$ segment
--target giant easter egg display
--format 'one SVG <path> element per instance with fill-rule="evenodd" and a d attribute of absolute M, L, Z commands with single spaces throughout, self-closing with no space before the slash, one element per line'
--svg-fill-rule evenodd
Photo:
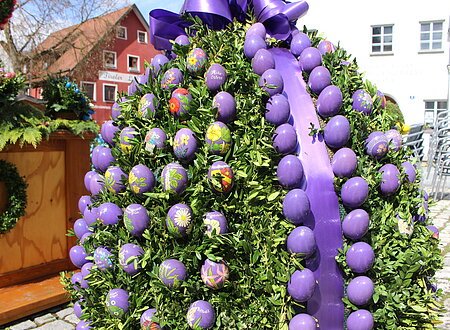
<path fill-rule="evenodd" d="M 205 141 L 207 145 L 210 152 L 218 155 L 222 155 L 226 154 L 231 147 L 232 140 L 231 137 L 231 133 L 228 127 L 224 123 L 220 122 L 215 122 L 209 126 L 207 130 L 206 135 Z"/>
<path fill-rule="evenodd" d="M 128 243 L 123 245 L 120 249 L 118 258 L 119 260 L 119 264 L 125 272 L 131 275 L 136 274 L 139 270 L 139 266 L 137 265 L 138 257 L 144 254 L 144 250 L 140 246 L 133 244 Z"/>
<path fill-rule="evenodd" d="M 178 260 L 174 259 L 167 259 L 160 265 L 159 270 L 159 278 L 166 286 L 171 287 L 178 286 L 180 283 L 180 281 L 184 281 L 187 275 L 186 268 L 183 263 Z"/>
<path fill-rule="evenodd" d="M 155 178 L 153 173 L 146 165 L 138 164 L 132 168 L 128 176 L 128 181 L 130 189 L 136 194 L 140 194 L 152 191 L 155 185 Z"/>
<path fill-rule="evenodd" d="M 157 330 L 161 329 L 160 325 L 153 321 L 154 316 L 157 312 L 158 311 L 154 308 L 150 308 L 143 312 L 140 318 L 140 322 L 141 330 Z"/>
<path fill-rule="evenodd" d="M 222 91 L 216 94 L 213 99 L 213 107 L 217 109 L 217 120 L 221 122 L 226 123 L 232 122 L 235 118 L 236 114 L 236 101 L 234 97 L 230 93 Z"/>
<path fill-rule="evenodd" d="M 218 263 L 212 261 L 207 258 L 203 264 L 200 271 L 202 280 L 204 284 L 208 287 L 212 289 L 221 289 L 224 285 L 227 280 L 228 280 L 229 272 L 227 265 L 223 261 Z"/>
<path fill-rule="evenodd" d="M 206 227 L 206 234 L 210 237 L 214 235 L 224 234 L 228 232 L 228 227 L 227 220 L 223 214 L 217 211 L 213 211 L 206 213 L 204 217 L 203 222 Z"/>
<path fill-rule="evenodd" d="M 227 73 L 225 69 L 222 65 L 215 63 L 210 66 L 210 67 L 205 74 L 205 82 L 208 89 L 212 91 L 215 91 L 222 87 L 222 86 L 225 82 L 227 78 Z"/>
<path fill-rule="evenodd" d="M 183 88 L 177 88 L 172 92 L 172 96 L 170 100 L 169 101 L 169 107 L 170 113 L 176 117 L 181 117 L 187 114 L 188 113 L 190 104 L 192 100 L 192 97 L 190 93 L 187 89 Z"/>
<path fill-rule="evenodd" d="M 214 325 L 215 321 L 215 312 L 212 306 L 209 302 L 203 300 L 199 300 L 191 304 L 187 313 L 187 321 L 189 325 L 192 329 L 209 329 Z"/>
<path fill-rule="evenodd" d="M 222 161 L 217 161 L 212 164 L 208 171 L 208 179 L 213 190 L 219 193 L 229 193 L 233 187 L 234 181 L 234 175 L 233 171 L 229 165 Z"/>
<path fill-rule="evenodd" d="M 188 181 L 187 172 L 184 167 L 177 163 L 171 163 L 166 165 L 163 170 L 161 176 L 162 185 L 164 191 L 172 192 L 178 194 L 178 195 L 183 193 L 187 186 Z"/>
<path fill-rule="evenodd" d="M 169 210 L 166 219 L 166 224 L 168 229 L 171 234 L 177 237 L 181 237 L 185 236 L 190 233 L 193 220 L 192 210 L 189 206 L 185 204 L 180 203 L 172 206 Z"/>
<path fill-rule="evenodd" d="M 194 48 L 194 49 L 190 51 L 187 57 L 186 64 L 187 69 L 190 73 L 194 74 L 198 74 L 202 73 L 205 69 L 205 66 L 208 59 L 207 54 L 200 48 Z"/>
<path fill-rule="evenodd" d="M 287 122 L 289 118 L 290 114 L 290 107 L 287 97 L 282 94 L 277 94 L 270 97 L 266 105 L 266 109 L 265 118 L 268 122 L 274 125 L 278 126 Z"/>
<path fill-rule="evenodd" d="M 122 289 L 111 289 L 108 294 L 105 301 L 107 309 L 112 316 L 119 318 L 123 317 L 128 311 L 129 307 L 129 296 L 128 292 Z"/>
<path fill-rule="evenodd" d="M 127 230 L 134 236 L 141 236 L 144 231 L 147 227 L 149 222 L 149 218 L 148 213 L 144 206 L 137 204 L 131 204 L 126 207 L 124 212 L 123 217 L 124 224 Z"/>
<path fill-rule="evenodd" d="M 176 134 L 174 138 L 173 147 L 174 153 L 177 158 L 181 161 L 187 162 L 193 159 L 197 150 L 197 141 L 195 136 L 193 132 L 188 128 L 181 128 Z"/>
<path fill-rule="evenodd" d="M 304 269 L 295 271 L 292 275 L 288 283 L 288 293 L 295 301 L 300 302 L 305 302 L 309 300 L 312 296 L 316 288 L 316 283 L 313 272 L 306 268 Z"/>

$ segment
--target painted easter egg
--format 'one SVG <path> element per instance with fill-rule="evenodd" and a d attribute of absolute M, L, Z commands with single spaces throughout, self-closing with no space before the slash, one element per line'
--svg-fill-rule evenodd
<path fill-rule="evenodd" d="M 188 181 L 188 177 L 186 169 L 178 163 L 170 163 L 165 166 L 162 172 L 161 177 L 162 185 L 164 191 L 172 192 L 179 195 L 183 193 L 187 187 Z"/>
<path fill-rule="evenodd" d="M 190 104 L 192 100 L 192 96 L 188 90 L 184 88 L 177 88 L 172 92 L 172 96 L 170 100 L 169 101 L 169 107 L 170 113 L 176 117 L 182 117 L 186 115 L 188 113 Z"/>
<path fill-rule="evenodd" d="M 228 226 L 226 217 L 221 213 L 217 211 L 213 211 L 205 214 L 203 221 L 203 222 L 206 227 L 206 234 L 210 237 L 214 235 L 224 234 L 228 232 Z"/>
<path fill-rule="evenodd" d="M 407 176 L 407 180 L 411 183 L 415 182 L 416 178 L 416 170 L 414 166 L 411 162 L 407 161 L 406 161 L 401 164 Z"/>
<path fill-rule="evenodd" d="M 83 246 L 76 245 L 71 248 L 69 252 L 69 256 L 71 261 L 76 267 L 81 268 L 84 264 L 88 262 L 88 260 L 86 260 L 87 254 Z"/>
<path fill-rule="evenodd" d="M 137 194 L 141 194 L 147 192 L 153 191 L 155 184 L 155 178 L 153 173 L 146 165 L 138 164 L 132 168 L 129 174 L 128 179 L 129 186 L 133 193 Z"/>
<path fill-rule="evenodd" d="M 375 260 L 375 256 L 372 247 L 368 244 L 364 242 L 357 242 L 352 245 L 346 254 L 346 259 L 348 267 L 355 273 L 364 273 L 368 271 L 372 266 Z"/>
<path fill-rule="evenodd" d="M 138 77 L 137 78 L 139 84 L 146 85 L 148 83 L 150 75 L 150 68 L 148 67 L 146 68 L 145 69 L 144 74 Z M 139 89 L 140 90 L 141 90 L 140 86 Z"/>
<path fill-rule="evenodd" d="M 90 275 L 92 269 L 95 265 L 93 264 L 95 263 L 89 262 L 85 264 L 84 264 L 81 269 L 81 273 L 83 277 L 88 277 L 86 276 Z"/>
<path fill-rule="evenodd" d="M 161 54 L 157 54 L 157 55 L 153 57 L 150 63 L 150 65 L 155 73 L 158 73 L 162 66 L 168 63 L 169 61 L 169 60 L 165 55 Z"/>
<path fill-rule="evenodd" d="M 165 72 L 161 81 L 161 87 L 164 89 L 169 90 L 167 89 L 172 89 L 178 86 L 183 82 L 184 78 L 183 73 L 177 68 L 171 68 Z"/>
<path fill-rule="evenodd" d="M 208 58 L 207 54 L 200 48 L 193 48 L 188 54 L 186 61 L 186 66 L 188 71 L 192 74 L 201 74 L 205 69 L 205 68 Z"/>
<path fill-rule="evenodd" d="M 185 204 L 180 203 L 172 206 L 169 210 L 166 219 L 166 224 L 168 229 L 171 234 L 177 237 L 184 237 L 189 234 L 192 228 L 193 220 L 193 216 L 191 208 Z"/>
<path fill-rule="evenodd" d="M 385 156 L 388 151 L 388 140 L 384 133 L 377 131 L 371 133 L 368 137 L 365 142 L 365 149 L 367 154 L 374 157 L 378 159 L 380 159 Z"/>
<path fill-rule="evenodd" d="M 366 305 L 371 299 L 374 292 L 374 285 L 371 279 L 366 276 L 358 276 L 351 280 L 347 288 L 347 295 L 350 301 L 354 304 L 358 306 Z"/>
<path fill-rule="evenodd" d="M 433 234 L 431 236 L 435 239 L 439 239 L 439 230 L 436 226 L 432 225 L 429 225 L 425 227 Z"/>
<path fill-rule="evenodd" d="M 292 274 L 290 279 L 288 283 L 288 293 L 295 301 L 300 302 L 306 302 L 311 298 L 314 293 L 316 286 L 316 281 L 313 272 L 306 268 L 305 269 L 296 271 Z"/>
<path fill-rule="evenodd" d="M 235 119 L 236 115 L 236 100 L 232 95 L 227 92 L 221 91 L 214 96 L 213 101 L 213 107 L 217 109 L 217 120 L 224 123 L 230 123 Z"/>
<path fill-rule="evenodd" d="M 208 329 L 214 326 L 215 320 L 215 312 L 212 306 L 209 302 L 202 300 L 198 300 L 193 303 L 190 306 L 187 313 L 187 321 L 189 325 L 192 329 Z"/>
<path fill-rule="evenodd" d="M 164 149 L 166 144 L 167 138 L 166 134 L 162 129 L 158 128 L 151 128 L 147 133 L 145 137 L 145 150 L 151 153 L 152 154 L 154 153 L 155 149 Z"/>
<path fill-rule="evenodd" d="M 106 297 L 106 306 L 110 314 L 115 317 L 120 318 L 124 316 L 128 312 L 129 306 L 129 296 L 128 292 L 122 289 L 115 288 L 109 291 Z"/>
<path fill-rule="evenodd" d="M 80 303 L 81 300 L 79 300 L 75 302 L 73 306 L 74 313 L 77 318 L 82 318 L 80 317 L 84 314 L 83 313 Z"/>
<path fill-rule="evenodd" d="M 246 32 L 246 37 L 248 37 L 252 35 L 256 35 L 264 39 L 266 36 L 266 29 L 263 23 L 258 22 L 251 25 Z"/>
<path fill-rule="evenodd" d="M 91 322 L 88 320 L 81 320 L 81 321 L 77 323 L 76 330 L 85 330 L 92 329 L 91 325 L 90 327 Z"/>
<path fill-rule="evenodd" d="M 300 66 L 302 70 L 308 72 L 308 73 L 312 71 L 313 69 L 322 64 L 322 56 L 320 52 L 317 48 L 313 47 L 308 47 L 303 50 L 298 59 Z"/>
<path fill-rule="evenodd" d="M 84 195 L 82 196 L 81 196 L 78 202 L 78 207 L 81 214 L 83 214 L 86 207 L 92 204 L 92 201 L 90 196 L 88 195 Z"/>
<path fill-rule="evenodd" d="M 111 166 L 106 170 L 105 175 L 105 187 L 111 192 L 120 193 L 118 192 L 123 192 L 126 188 L 124 183 L 128 181 L 128 175 L 124 173 L 122 169 L 120 167 L 116 166 Z"/>
<path fill-rule="evenodd" d="M 119 206 L 115 204 L 110 202 L 108 202 L 101 204 L 98 208 L 98 219 L 105 225 L 113 225 L 118 223 L 121 218 L 123 214 L 122 210 Z"/>
<path fill-rule="evenodd" d="M 89 233 L 85 233 L 80 239 L 80 243 L 83 244 L 84 244 L 87 238 L 93 234 L 92 232 L 87 232 Z"/>
<path fill-rule="evenodd" d="M 330 148 L 337 149 L 341 148 L 346 145 L 350 138 L 350 134 L 351 130 L 350 124 L 346 117 L 340 115 L 332 117 L 326 125 L 324 129 L 324 141 Z"/>
<path fill-rule="evenodd" d="M 153 321 L 154 316 L 157 312 L 158 311 L 154 308 L 150 308 L 143 312 L 140 318 L 140 322 L 141 330 L 157 330 L 161 329 L 160 325 L 158 323 L 154 322 Z"/>
<path fill-rule="evenodd" d="M 312 230 L 305 226 L 299 226 L 294 229 L 288 236 L 287 241 L 287 248 L 290 253 L 294 253 L 307 258 L 311 256 L 315 252 L 316 248 L 316 243 L 315 236 Z"/>
<path fill-rule="evenodd" d="M 196 153 L 198 147 L 196 138 L 193 132 L 188 128 L 181 128 L 176 134 L 173 141 L 173 148 L 175 156 L 181 161 L 188 162 L 192 160 L 195 156 L 195 151 Z"/>
<path fill-rule="evenodd" d="M 208 171 L 208 179 L 213 190 L 220 193 L 229 193 L 234 185 L 234 173 L 229 165 L 222 161 L 218 161 L 213 163 L 210 167 Z"/>
<path fill-rule="evenodd" d="M 276 128 L 273 138 L 273 145 L 276 151 L 281 154 L 288 154 L 294 152 L 297 146 L 297 135 L 293 126 L 287 123 L 279 126 Z"/>
<path fill-rule="evenodd" d="M 323 89 L 330 85 L 331 85 L 331 75 L 328 69 L 323 66 L 316 66 L 311 72 L 309 76 L 308 83 L 309 88 L 314 92 L 314 93 L 319 94 L 321 93 Z M 330 100 L 327 101 L 331 103 L 333 101 L 329 95 Z M 342 92 L 341 94 L 341 105 L 342 103 Z M 328 94 L 331 94 L 331 91 L 328 91 Z M 338 88 L 338 89 L 340 93 L 340 89 Z M 336 96 L 333 97 L 337 98 Z"/>
<path fill-rule="evenodd" d="M 117 119 L 120 114 L 121 114 L 121 110 L 122 110 L 120 105 L 116 102 L 113 103 L 111 110 L 111 116 L 113 120 Z"/>
<path fill-rule="evenodd" d="M 71 278 L 71 283 L 72 283 L 75 290 L 78 291 L 81 289 L 87 289 L 89 286 L 87 281 L 85 280 L 80 272 L 73 274 Z"/>
<path fill-rule="evenodd" d="M 371 96 L 365 91 L 361 89 L 358 90 L 353 93 L 352 97 L 353 101 L 352 106 L 354 110 L 361 112 L 367 115 L 371 115 L 373 108 L 373 102 Z"/>
<path fill-rule="evenodd" d="M 93 171 L 89 171 L 85 174 L 84 179 L 84 184 L 86 189 L 90 192 L 90 184 L 92 177 L 98 172 Z"/>
<path fill-rule="evenodd" d="M 129 152 L 131 150 L 132 146 L 132 140 L 137 138 L 138 134 L 138 133 L 135 128 L 129 127 L 125 127 L 121 132 L 119 137 L 121 150 L 125 152 Z"/>
<path fill-rule="evenodd" d="M 125 209 L 123 217 L 125 227 L 132 235 L 137 237 L 141 236 L 144 231 L 147 227 L 150 219 L 149 218 L 148 213 L 146 209 L 143 205 L 137 204 L 129 204 Z"/>
<path fill-rule="evenodd" d="M 97 221 L 99 217 L 98 207 L 87 207 L 83 213 L 83 217 L 85 221 L 88 226 L 93 226 Z"/>
<path fill-rule="evenodd" d="M 339 113 L 342 106 L 343 98 L 342 92 L 341 92 L 340 88 L 334 85 L 331 85 L 326 87 L 321 91 L 317 100 L 317 111 L 323 118 L 334 116 Z"/>
<path fill-rule="evenodd" d="M 261 75 L 266 71 L 269 69 L 273 69 L 275 68 L 275 64 L 273 56 L 267 49 L 259 49 L 255 54 L 251 61 L 253 71 L 257 74 Z"/>
<path fill-rule="evenodd" d="M 142 117 L 146 118 L 153 117 L 155 113 L 156 100 L 154 95 L 153 93 L 150 93 L 143 95 L 139 103 L 138 110 L 138 114 Z"/>
<path fill-rule="evenodd" d="M 290 321 L 288 330 L 317 330 L 317 323 L 315 319 L 311 316 L 307 314 L 296 314 Z"/>
<path fill-rule="evenodd" d="M 303 223 L 309 214 L 310 212 L 310 202 L 308 197 L 304 191 L 300 189 L 293 189 L 287 193 L 283 201 L 283 213 L 286 218 L 291 222 L 297 225 Z"/>
<path fill-rule="evenodd" d="M 227 78 L 227 73 L 225 69 L 222 65 L 215 63 L 210 66 L 205 75 L 205 82 L 208 89 L 212 91 L 215 91 L 222 87 L 225 82 Z"/>
<path fill-rule="evenodd" d="M 391 149 L 397 151 L 401 149 L 403 142 L 403 138 L 399 131 L 395 129 L 392 129 L 385 132 L 385 135 L 388 141 L 389 145 Z"/>
<path fill-rule="evenodd" d="M 374 320 L 372 315 L 369 311 L 362 309 L 355 311 L 350 314 L 347 319 L 347 329 L 350 330 L 372 330 L 374 326 Z"/>
<path fill-rule="evenodd" d="M 135 79 L 134 78 L 128 86 L 128 90 L 127 91 L 130 96 L 135 94 L 138 90 L 139 88 Z"/>
<path fill-rule="evenodd" d="M 267 45 L 265 40 L 266 39 L 256 34 L 252 34 L 247 36 L 246 37 L 244 43 L 244 52 L 245 56 L 249 59 L 252 59 L 256 54 L 258 50 L 263 49 L 267 49 Z"/>
<path fill-rule="evenodd" d="M 290 47 L 290 50 L 293 55 L 297 57 L 300 56 L 303 51 L 307 48 L 311 47 L 311 41 L 309 37 L 304 33 L 300 32 L 293 36 Z"/>
<path fill-rule="evenodd" d="M 303 178 L 303 167 L 299 158 L 293 155 L 287 155 L 282 158 L 278 164 L 277 169 L 277 178 L 279 182 L 283 187 L 287 189 L 291 189 L 300 187 L 301 182 Z"/>
<path fill-rule="evenodd" d="M 118 260 L 119 258 L 119 264 L 124 271 L 129 274 L 132 275 L 136 274 L 140 268 L 137 262 L 140 256 L 144 254 L 144 251 L 139 245 L 127 243 L 122 246 L 119 251 Z"/>
<path fill-rule="evenodd" d="M 79 240 L 85 233 L 90 232 L 90 230 L 84 219 L 79 219 L 77 220 L 76 220 L 73 227 L 75 234 L 76 235 Z"/>
<path fill-rule="evenodd" d="M 282 125 L 288 121 L 290 114 L 290 106 L 287 97 L 282 94 L 276 94 L 270 97 L 266 105 L 265 119 L 270 123 L 276 126 Z"/>
<path fill-rule="evenodd" d="M 112 146 L 114 144 L 113 140 L 116 134 L 119 130 L 119 127 L 115 125 L 113 121 L 112 120 L 108 120 L 103 123 L 101 127 L 101 135 L 105 142 Z"/>
<path fill-rule="evenodd" d="M 167 259 L 160 264 L 159 271 L 159 278 L 166 286 L 171 287 L 175 287 L 179 285 L 181 281 L 185 281 L 187 274 L 187 270 L 183 263 L 178 260 L 174 259 Z"/>
<path fill-rule="evenodd" d="M 355 209 L 346 215 L 342 223 L 342 227 L 344 235 L 348 238 L 354 240 L 358 240 L 362 238 L 367 232 L 369 227 L 370 220 L 369 215 L 365 210 L 361 209 Z"/>
<path fill-rule="evenodd" d="M 90 187 L 89 189 L 92 195 L 93 196 L 98 195 L 103 189 L 105 185 L 105 178 L 101 175 L 97 173 L 93 173 L 95 174 L 91 177 L 89 188 Z"/>
<path fill-rule="evenodd" d="M 334 44 L 327 40 L 324 40 L 320 41 L 317 47 L 319 51 L 322 55 L 325 55 L 327 53 L 331 53 L 335 51 L 335 47 Z"/>
<path fill-rule="evenodd" d="M 112 254 L 107 248 L 103 247 L 99 247 L 95 249 L 94 254 L 94 262 L 97 267 L 101 270 L 105 270 L 113 267 Z"/>
<path fill-rule="evenodd" d="M 271 96 L 278 94 L 282 92 L 284 87 L 283 79 L 281 75 L 277 70 L 273 69 L 267 69 L 262 75 L 259 80 L 259 86 L 266 92 Z"/>
<path fill-rule="evenodd" d="M 381 180 L 380 189 L 383 195 L 388 196 L 393 194 L 399 189 L 400 185 L 400 173 L 398 169 L 395 165 L 391 164 L 385 164 L 378 171 L 382 173 Z"/>
<path fill-rule="evenodd" d="M 94 162 L 94 158 L 92 159 L 92 163 L 96 169 L 102 172 L 106 171 L 107 168 L 112 165 L 112 164 L 116 159 L 112 156 L 111 149 L 107 147 L 99 146 L 97 146 L 94 150 L 98 148 L 97 156 Z"/>
<path fill-rule="evenodd" d="M 201 268 L 201 279 L 205 285 L 212 289 L 220 289 L 223 287 L 229 276 L 229 270 L 227 265 L 222 261 L 218 263 L 212 261 L 208 259 L 206 259 Z"/>
<path fill-rule="evenodd" d="M 381 100 L 380 101 L 380 105 L 382 109 L 385 109 L 386 108 L 387 100 L 385 96 L 381 91 L 377 90 L 377 94 L 376 92 L 377 99 Z"/>
<path fill-rule="evenodd" d="M 179 35 L 179 36 L 175 38 L 174 42 L 179 45 L 182 46 L 186 46 L 190 44 L 190 43 L 189 39 L 187 35 Z"/>
<path fill-rule="evenodd" d="M 356 208 L 362 205 L 367 199 L 369 191 L 369 187 L 367 182 L 363 178 L 359 177 L 352 177 L 343 184 L 341 191 L 341 196 L 343 204 L 351 208 Z"/>
<path fill-rule="evenodd" d="M 224 123 L 216 121 L 208 127 L 206 134 L 205 141 L 209 151 L 213 154 L 220 155 L 225 155 L 230 149 L 232 144 L 231 133 L 230 129 Z"/>
<path fill-rule="evenodd" d="M 354 151 L 348 148 L 341 148 L 334 154 L 331 162 L 333 173 L 338 177 L 351 177 L 355 171 L 358 163 L 356 155 Z"/>

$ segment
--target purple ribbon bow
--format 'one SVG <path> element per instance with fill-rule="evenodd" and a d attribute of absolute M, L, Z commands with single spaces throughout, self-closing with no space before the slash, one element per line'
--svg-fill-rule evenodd
<path fill-rule="evenodd" d="M 216 30 L 222 29 L 235 18 L 240 21 L 244 22 L 249 4 L 253 9 L 257 20 L 265 25 L 268 33 L 272 36 L 280 40 L 284 40 L 288 39 L 295 28 L 295 21 L 308 11 L 308 5 L 305 0 L 294 3 L 287 3 L 281 0 L 185 0 L 181 10 L 182 14 L 187 13 L 193 16 L 199 17 L 210 28 Z M 191 24 L 183 19 L 181 15 L 165 10 L 157 9 L 150 12 L 150 40 L 156 49 L 170 51 L 172 48 L 170 41 L 181 35 L 186 35 L 185 29 Z"/>

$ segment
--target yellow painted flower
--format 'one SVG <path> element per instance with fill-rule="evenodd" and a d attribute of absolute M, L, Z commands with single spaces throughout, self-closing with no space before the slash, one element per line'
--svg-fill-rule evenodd
<path fill-rule="evenodd" d="M 180 141 L 181 139 L 181 144 L 186 145 L 187 145 L 189 140 L 189 136 L 186 134 L 182 134 L 181 138 Z"/>
<path fill-rule="evenodd" d="M 195 66 L 197 63 L 197 59 L 194 57 L 192 56 L 188 58 L 188 64 L 192 66 Z"/>
<path fill-rule="evenodd" d="M 209 127 L 207 131 L 207 138 L 212 141 L 216 141 L 220 139 L 222 135 L 221 131 L 221 127 L 217 125 L 214 124 L 210 126 Z"/>

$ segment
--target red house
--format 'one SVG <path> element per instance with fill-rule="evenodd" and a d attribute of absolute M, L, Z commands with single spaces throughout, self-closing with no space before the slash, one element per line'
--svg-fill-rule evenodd
<path fill-rule="evenodd" d="M 29 76 L 33 86 L 29 91 L 30 96 L 40 97 L 42 81 L 48 75 L 65 75 L 76 81 L 87 94 L 95 106 L 94 119 L 101 123 L 110 118 L 111 108 L 117 97 L 119 92 L 127 91 L 129 83 L 136 77 L 145 73 L 144 64 L 158 53 L 150 43 L 149 39 L 149 25 L 135 4 L 111 13 L 88 20 L 84 22 L 53 33 L 37 47 L 36 52 L 40 55 L 37 60 L 29 64 Z"/>

